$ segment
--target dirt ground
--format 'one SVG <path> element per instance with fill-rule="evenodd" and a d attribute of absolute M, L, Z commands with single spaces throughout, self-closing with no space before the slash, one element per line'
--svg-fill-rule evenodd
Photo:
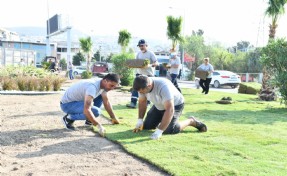
<path fill-rule="evenodd" d="M 85 121 L 76 121 L 76 126 L 79 127 L 77 131 L 70 131 L 65 129 L 60 118 L 65 114 L 60 109 L 59 104 L 62 94 L 54 94 L 52 95 L 36 95 L 32 96 L 22 95 L 0 95 L 0 175 L 17 175 L 38 176 L 49 175 L 66 176 L 74 175 L 87 176 L 85 175 L 117 176 L 124 175 L 128 176 L 133 175 L 142 175 L 146 176 L 167 175 L 159 169 L 124 152 L 120 146 L 109 141 L 90 131 L 83 125 Z M 128 102 L 130 98 L 130 94 L 114 90 L 109 93 L 112 104 L 116 104 L 122 102 Z M 68 86 L 76 81 L 68 81 L 63 87 Z M 101 117 L 101 122 L 106 123 L 111 123 L 107 120 Z"/>

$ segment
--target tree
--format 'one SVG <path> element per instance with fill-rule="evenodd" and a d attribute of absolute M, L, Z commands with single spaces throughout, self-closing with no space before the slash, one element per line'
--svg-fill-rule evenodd
<path fill-rule="evenodd" d="M 275 87 L 279 88 L 282 98 L 282 103 L 283 101 L 287 107 L 287 61 L 286 57 L 287 53 L 287 41 L 284 39 L 276 39 L 278 40 L 273 40 L 269 42 L 267 46 L 262 49 L 262 55 L 261 60 L 264 65 L 269 68 L 269 72 L 271 76 L 267 83 L 268 83 L 268 88 L 261 92 L 260 97 L 261 99 L 269 101 L 271 100 L 275 100 L 276 96 L 275 91 L 271 88 Z"/>
<path fill-rule="evenodd" d="M 112 58 L 114 54 L 112 53 L 111 53 L 107 56 L 106 61 L 106 62 L 110 63 Z"/>
<path fill-rule="evenodd" d="M 192 36 L 187 36 L 185 39 L 185 44 L 183 45 L 187 54 L 194 57 L 195 59 L 191 66 L 189 66 L 191 69 L 191 73 L 190 77 L 193 79 L 195 69 L 198 67 L 205 55 L 204 53 L 205 49 L 204 39 L 203 36 L 197 35 L 190 35 Z"/>
<path fill-rule="evenodd" d="M 184 41 L 182 35 L 181 36 L 182 24 L 182 17 L 176 18 L 172 16 L 167 16 L 167 37 L 172 41 L 172 45 L 171 52 L 175 52 L 176 51 L 176 47 L 179 42 L 183 42 Z"/>
<path fill-rule="evenodd" d="M 268 2 L 268 6 L 265 12 L 266 15 L 270 17 L 271 17 L 271 23 L 269 26 L 269 41 L 267 42 L 270 42 L 275 39 L 276 29 L 278 26 L 277 22 L 279 17 L 285 13 L 284 7 L 287 1 L 287 0 L 269 0 Z M 264 93 L 266 89 L 270 89 L 270 87 L 268 87 L 268 79 L 269 81 L 271 77 L 269 69 L 271 69 L 272 68 L 268 68 L 267 65 L 263 65 L 263 74 L 262 87 L 260 91 L 260 98 L 264 100 L 267 98 L 262 98 Z M 272 57 L 271 59 L 273 59 Z"/>
<path fill-rule="evenodd" d="M 62 69 L 63 70 L 67 70 L 67 63 L 65 58 L 62 58 L 60 61 L 60 66 Z"/>
<path fill-rule="evenodd" d="M 284 7 L 287 2 L 286 0 L 269 0 L 268 2 L 268 6 L 265 12 L 265 16 L 266 15 L 270 17 L 271 17 L 271 24 L 269 24 L 269 40 L 275 39 L 276 29 L 278 26 L 277 22 L 280 16 L 284 14 L 285 12 Z"/>
<path fill-rule="evenodd" d="M 90 70 L 91 54 L 92 48 L 93 43 L 92 42 L 91 37 L 86 37 L 88 38 L 81 38 L 79 39 L 80 43 L 81 50 L 87 55 L 87 61 L 86 68 L 87 66 L 87 71 L 91 71 Z"/>
<path fill-rule="evenodd" d="M 73 62 L 72 60 L 73 65 L 81 65 L 81 61 L 85 61 L 85 59 L 84 55 L 80 52 L 77 53 L 77 54 L 73 56 Z"/>
<path fill-rule="evenodd" d="M 242 42 L 237 42 L 237 50 L 243 51 L 241 52 L 247 51 L 247 49 L 250 45 L 250 42 L 246 41 L 240 41 Z"/>
<path fill-rule="evenodd" d="M 99 61 L 100 61 L 100 56 L 101 58 L 100 54 L 100 51 L 98 50 L 95 54 L 94 52 L 94 56 L 93 54 L 92 60 Z"/>
<path fill-rule="evenodd" d="M 121 46 L 122 52 L 126 52 L 126 49 L 130 42 L 131 38 L 131 34 L 125 29 L 120 31 L 119 32 L 118 44 Z"/>

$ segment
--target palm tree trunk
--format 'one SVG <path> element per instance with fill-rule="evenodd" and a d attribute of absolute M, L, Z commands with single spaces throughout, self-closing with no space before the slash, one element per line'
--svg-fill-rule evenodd
<path fill-rule="evenodd" d="M 274 25 L 270 24 L 269 27 L 269 40 L 272 39 L 276 38 L 275 37 L 277 25 L 276 24 Z"/>
<path fill-rule="evenodd" d="M 87 56 L 87 65 L 86 66 L 88 67 L 86 68 L 89 73 L 90 71 L 90 53 L 88 53 Z"/>

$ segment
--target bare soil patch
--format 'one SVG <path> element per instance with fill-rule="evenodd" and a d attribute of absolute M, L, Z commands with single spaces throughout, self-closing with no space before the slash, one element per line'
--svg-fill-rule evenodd
<path fill-rule="evenodd" d="M 61 110 L 59 104 L 62 94 L 53 94 L 51 95 L 30 96 L 24 95 L 0 95 L 0 175 L 40 175 L 55 175 L 59 176 L 76 175 L 99 175 L 103 176 L 108 175 L 145 175 L 143 176 L 168 175 L 155 167 L 128 154 L 118 145 L 98 135 L 87 129 L 84 125 L 84 121 L 75 121 L 78 131 L 70 131 L 65 129 L 61 120 L 64 114 Z M 123 102 L 128 102 L 130 99 L 130 94 L 121 92 L 113 89 L 109 94 L 112 104 L 117 104 Z M 78 80 L 69 81 L 63 85 L 67 87 Z M 110 123 L 110 121 L 104 118 L 100 118 L 103 123 Z"/>

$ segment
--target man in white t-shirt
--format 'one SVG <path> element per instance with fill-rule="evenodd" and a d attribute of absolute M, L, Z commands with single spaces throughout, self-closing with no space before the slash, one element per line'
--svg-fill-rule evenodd
<path fill-rule="evenodd" d="M 154 77 L 154 74 L 155 68 L 158 64 L 157 59 L 154 53 L 154 52 L 151 51 L 147 49 L 147 44 L 145 40 L 143 39 L 139 40 L 139 41 L 137 46 L 141 49 L 140 50 L 137 54 L 136 59 L 149 59 L 150 63 L 147 68 L 138 68 L 136 71 L 136 76 L 141 75 L 145 75 L 149 77 Z M 133 90 L 132 92 L 130 104 L 125 105 L 130 108 L 136 108 L 138 99 L 138 92 Z"/>
<path fill-rule="evenodd" d="M 159 139 L 163 134 L 176 134 L 178 133 L 188 126 L 192 126 L 196 128 L 201 132 L 207 132 L 207 126 L 203 123 L 197 120 L 193 117 L 190 118 L 181 122 L 178 121 L 184 107 L 184 97 L 168 79 L 164 78 L 149 77 L 142 75 L 136 77 L 133 84 L 133 89 L 139 92 L 139 112 L 138 121 L 134 130 L 135 133 L 143 129 L 149 130 L 152 129 L 156 129 L 156 131 L 152 134 L 151 139 Z M 143 120 L 147 109 L 147 100 L 149 100 L 154 104 L 148 112 L 145 120 Z"/>
<path fill-rule="evenodd" d="M 96 118 L 102 113 L 100 108 L 103 103 L 106 110 L 110 116 L 113 124 L 118 124 L 119 122 L 115 115 L 113 111 L 112 106 L 108 99 L 107 92 L 117 87 L 120 82 L 119 75 L 113 73 L 109 73 L 101 79 L 81 81 L 75 84 L 68 88 L 62 97 L 60 102 L 60 106 L 63 112 L 67 113 L 62 119 L 63 122 L 66 128 L 70 130 L 75 130 L 73 123 L 77 120 L 86 120 L 86 125 L 90 125 L 97 126 L 99 130 L 100 135 L 104 137 L 105 129 L 101 124 Z"/>
<path fill-rule="evenodd" d="M 180 92 L 181 92 L 181 88 L 180 90 L 177 80 L 177 78 L 179 74 L 181 62 L 180 63 L 180 59 L 181 58 L 177 57 L 176 53 L 171 53 L 170 55 L 169 66 L 168 64 L 169 68 L 169 70 L 168 71 L 170 75 L 171 81 L 178 90 Z"/>

